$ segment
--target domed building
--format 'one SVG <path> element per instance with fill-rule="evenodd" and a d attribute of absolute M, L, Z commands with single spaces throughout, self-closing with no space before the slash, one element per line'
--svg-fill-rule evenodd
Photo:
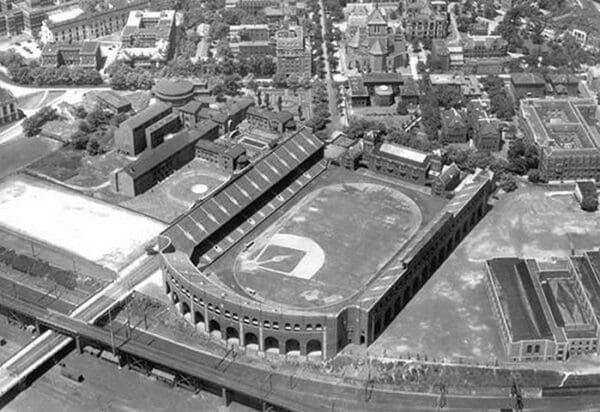
<path fill-rule="evenodd" d="M 182 106 L 191 101 L 194 95 L 194 86 L 190 81 L 184 80 L 162 80 L 157 83 L 153 89 L 154 94 L 158 100 L 168 103 L 174 106 Z"/>
<path fill-rule="evenodd" d="M 389 26 L 387 18 L 382 9 L 376 7 L 365 20 L 353 19 L 354 25 L 349 32 L 349 36 L 346 40 L 346 48 L 348 69 L 355 69 L 368 72 L 392 72 L 408 63 L 408 58 L 405 37 L 401 27 L 395 29 Z M 357 22 L 364 21 L 364 25 L 357 24 Z"/>

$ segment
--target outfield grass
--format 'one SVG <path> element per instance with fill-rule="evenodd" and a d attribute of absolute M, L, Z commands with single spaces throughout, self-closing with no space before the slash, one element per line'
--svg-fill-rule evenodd
<path fill-rule="evenodd" d="M 256 237 L 251 249 L 242 251 L 238 257 L 234 267 L 236 278 L 242 287 L 252 289 L 262 296 L 274 301 L 295 306 L 310 307 L 335 303 L 354 294 L 413 236 L 421 225 L 422 218 L 419 206 L 402 192 L 384 185 L 369 183 L 345 183 L 326 186 L 305 194 L 293 207 Z M 272 247 L 283 246 L 274 239 L 294 235 L 293 240 L 275 254 Z M 302 255 L 297 252 L 306 252 L 306 256 Z"/>

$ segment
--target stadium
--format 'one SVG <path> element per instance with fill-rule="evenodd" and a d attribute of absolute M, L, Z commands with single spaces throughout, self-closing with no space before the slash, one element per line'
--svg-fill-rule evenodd
<path fill-rule="evenodd" d="M 463 238 L 487 211 L 487 201 L 492 189 L 491 173 L 482 171 L 469 176 L 460 184 L 452 200 L 431 195 L 420 187 L 415 187 L 364 170 L 356 172 L 329 166 L 323 158 L 323 143 L 305 129 L 299 129 L 252 165 L 174 221 L 158 238 L 165 291 L 183 316 L 198 328 L 226 342 L 255 352 L 330 358 L 350 343 L 368 346 L 378 337 Z"/>

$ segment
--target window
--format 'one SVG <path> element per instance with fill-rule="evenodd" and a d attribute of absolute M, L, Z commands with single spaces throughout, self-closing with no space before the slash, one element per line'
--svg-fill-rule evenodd
<path fill-rule="evenodd" d="M 528 353 L 528 354 L 532 352 L 532 345 L 527 345 L 526 349 L 526 353 Z"/>
<path fill-rule="evenodd" d="M 535 353 L 539 353 L 540 351 L 540 345 L 535 345 L 534 352 Z"/>

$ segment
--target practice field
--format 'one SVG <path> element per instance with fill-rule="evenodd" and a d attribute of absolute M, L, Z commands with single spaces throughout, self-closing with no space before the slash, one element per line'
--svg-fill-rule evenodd
<path fill-rule="evenodd" d="M 0 183 L 0 226 L 38 241 L 67 251 L 111 270 L 118 271 L 143 251 L 144 245 L 160 233 L 166 226 L 156 221 L 76 193 L 27 179 L 15 178 Z"/>
<path fill-rule="evenodd" d="M 183 168 L 176 172 L 147 192 L 121 203 L 122 205 L 166 222 L 173 220 L 198 201 L 205 197 L 230 178 L 226 172 L 200 159 L 195 159 Z"/>
<path fill-rule="evenodd" d="M 258 297 L 287 305 L 302 307 L 313 307 L 334 304 L 356 293 L 418 230 L 422 222 L 421 210 L 413 200 L 398 189 L 375 183 L 356 182 L 324 186 L 309 192 L 253 240 L 245 239 L 245 245 L 234 262 L 234 274 L 240 287 Z"/>

